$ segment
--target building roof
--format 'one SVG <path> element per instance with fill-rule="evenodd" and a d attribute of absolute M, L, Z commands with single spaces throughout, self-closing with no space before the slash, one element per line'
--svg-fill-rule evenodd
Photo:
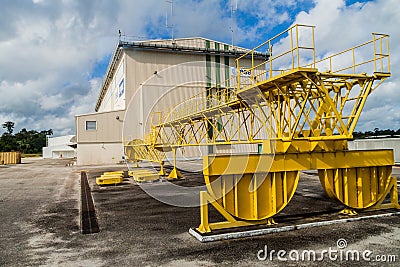
<path fill-rule="evenodd" d="M 159 51 L 178 53 L 201 54 L 218 55 L 239 57 L 247 53 L 250 50 L 244 48 L 200 37 L 195 37 L 193 38 L 186 38 L 159 40 L 131 41 L 119 40 L 113 54 L 113 56 L 109 64 L 96 105 L 95 109 L 96 113 L 99 109 L 107 91 L 108 86 L 111 82 L 117 68 L 117 65 L 122 57 L 123 50 L 128 49 Z M 269 54 L 265 53 L 259 52 L 254 54 L 259 58 L 267 59 Z M 207 42 L 219 44 L 213 48 L 210 46 L 206 46 Z"/>

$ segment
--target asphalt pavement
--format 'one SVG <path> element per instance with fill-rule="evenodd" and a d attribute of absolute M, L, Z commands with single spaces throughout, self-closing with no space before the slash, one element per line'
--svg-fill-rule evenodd
<path fill-rule="evenodd" d="M 200 220 L 199 207 L 177 207 L 162 203 L 145 193 L 139 185 L 130 179 L 126 179 L 122 185 L 101 187 L 94 184 L 95 178 L 103 172 L 126 169 L 126 165 L 92 166 L 68 166 L 69 159 L 23 159 L 23 165 L 0 166 L 0 266 L 268 266 L 399 266 L 400 258 L 400 215 L 314 227 L 253 237 L 207 243 L 201 243 L 188 233 L 189 228 L 197 227 Z M 299 186 L 291 202 L 274 220 L 281 225 L 345 218 L 337 213 L 343 207 L 328 198 L 321 186 L 315 172 L 301 173 Z M 80 183 L 81 171 L 87 171 L 100 230 L 97 234 L 82 234 L 80 228 Z M 186 179 L 173 183 L 177 185 L 191 187 L 203 184 L 202 176 L 197 173 L 184 173 Z M 146 185 L 163 193 L 164 182 L 160 181 Z M 222 219 L 210 207 L 210 219 L 216 221 Z M 400 178 L 400 168 L 394 167 L 394 174 Z M 167 197 L 175 198 L 180 196 L 171 194 Z M 394 209 L 384 213 L 396 212 Z M 356 259 L 356 253 L 360 258 Z"/>

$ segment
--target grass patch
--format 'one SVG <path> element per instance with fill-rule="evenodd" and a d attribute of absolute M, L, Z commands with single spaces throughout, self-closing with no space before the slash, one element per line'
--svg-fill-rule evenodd
<path fill-rule="evenodd" d="M 26 154 L 22 153 L 21 156 L 23 158 L 42 157 L 42 154 L 38 153 L 40 154 Z"/>

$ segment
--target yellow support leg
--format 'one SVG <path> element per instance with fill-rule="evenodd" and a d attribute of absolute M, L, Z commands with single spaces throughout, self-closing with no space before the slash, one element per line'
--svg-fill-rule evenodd
<path fill-rule="evenodd" d="M 208 201 L 207 196 L 208 196 L 207 192 L 203 191 L 201 191 L 200 194 L 200 220 L 201 222 L 197 230 L 202 233 L 211 232 L 211 231 L 208 220 Z"/>
<path fill-rule="evenodd" d="M 139 165 L 137 160 L 135 160 L 133 166 L 135 168 L 139 168 Z"/>
<path fill-rule="evenodd" d="M 168 176 L 168 180 L 171 180 L 183 178 L 183 176 L 175 166 L 174 168 Z"/>
<path fill-rule="evenodd" d="M 397 178 L 396 177 L 392 177 L 389 185 L 383 195 L 385 195 L 376 204 L 371 207 L 364 210 L 365 211 L 371 211 L 387 209 L 400 209 L 400 205 L 398 201 L 398 199 Z M 390 203 L 387 203 L 383 204 L 384 200 L 385 200 L 387 195 L 390 195 Z"/>
<path fill-rule="evenodd" d="M 261 225 L 272 226 L 278 224 L 272 219 L 274 218 L 269 218 L 261 220 L 251 221 L 241 221 L 236 219 L 231 215 L 219 204 L 216 201 L 209 193 L 205 191 L 200 191 L 200 204 L 201 204 L 200 208 L 201 222 L 197 230 L 201 233 L 206 233 L 211 232 L 217 230 L 233 228 L 237 227 L 252 226 Z M 211 204 L 227 221 L 211 223 L 210 224 L 208 215 L 208 204 Z"/>
<path fill-rule="evenodd" d="M 358 215 L 358 214 L 355 210 L 348 208 L 346 208 L 344 209 L 338 213 L 344 215 L 353 216 Z"/>
<path fill-rule="evenodd" d="M 183 176 L 179 171 L 176 166 L 177 166 L 176 153 L 177 148 L 173 148 L 174 160 L 174 165 L 173 169 L 169 175 L 168 178 L 168 180 L 171 180 L 183 178 Z"/>
<path fill-rule="evenodd" d="M 268 218 L 267 221 L 266 225 L 269 226 L 277 225 L 277 224 L 274 220 L 273 218 Z"/>
<path fill-rule="evenodd" d="M 160 170 L 158 174 L 161 176 L 166 176 L 166 173 L 164 167 L 164 162 L 160 162 Z"/>

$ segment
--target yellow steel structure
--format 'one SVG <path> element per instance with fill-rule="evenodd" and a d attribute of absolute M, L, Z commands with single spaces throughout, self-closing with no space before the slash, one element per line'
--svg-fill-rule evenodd
<path fill-rule="evenodd" d="M 152 129 L 145 141 L 136 140 L 125 146 L 131 160 L 143 159 L 162 163 L 166 153 L 187 146 L 203 146 L 231 144 L 258 144 L 259 154 L 225 155 L 211 155 L 203 157 L 204 177 L 209 192 L 201 192 L 201 223 L 197 231 L 204 232 L 224 228 L 260 224 L 274 224 L 272 217 L 283 209 L 290 201 L 298 184 L 300 170 L 318 170 L 321 183 L 327 194 L 347 207 L 349 214 L 355 214 L 354 210 L 369 210 L 387 208 L 399 208 L 396 177 L 392 177 L 393 154 L 392 150 L 364 151 L 349 151 L 346 141 L 350 140 L 368 96 L 390 75 L 389 35 L 372 33 L 372 40 L 323 59 L 317 60 L 314 44 L 314 26 L 295 25 L 235 60 L 237 69 L 243 69 L 244 61 L 251 59 L 252 66 L 243 70 L 251 75 L 244 76 L 239 73 L 233 78 L 205 90 L 201 94 L 189 99 L 165 114 L 159 114 L 159 121 L 154 123 Z M 210 202 L 228 221 L 217 223 L 208 223 L 208 206 Z M 256 64 L 254 58 L 261 51 L 268 51 L 270 57 L 262 64 Z M 277 53 L 273 52 L 273 44 L 282 44 L 282 39 L 289 43 Z M 387 195 L 391 196 L 389 204 L 382 204 Z M 177 173 L 173 171 L 171 178 L 178 178 Z"/>

